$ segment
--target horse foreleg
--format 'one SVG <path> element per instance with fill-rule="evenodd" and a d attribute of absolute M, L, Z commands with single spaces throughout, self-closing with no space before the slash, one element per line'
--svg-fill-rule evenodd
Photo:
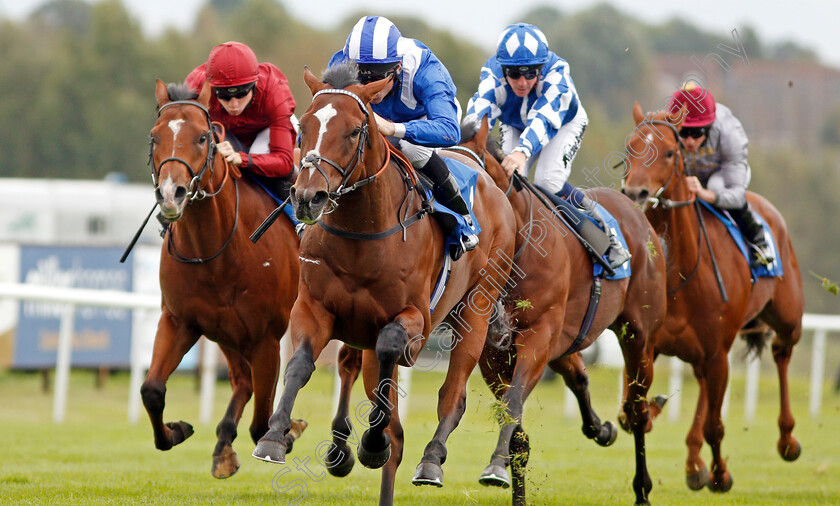
<path fill-rule="evenodd" d="M 394 379 L 398 360 L 405 355 L 410 336 L 422 335 L 425 325 L 425 319 L 418 309 L 411 307 L 401 312 L 393 321 L 382 328 L 377 337 L 375 351 L 379 367 L 375 388 L 369 386 L 372 379 L 365 373 L 366 386 L 369 391 L 368 397 L 374 403 L 369 416 L 369 429 L 363 434 L 358 450 L 359 461 L 367 468 L 377 469 L 385 465 L 391 456 L 390 437 L 384 432 L 391 422 L 391 414 L 395 405 L 390 401 L 392 388 L 400 389 Z"/>
<path fill-rule="evenodd" d="M 700 490 L 708 484 L 709 474 L 706 465 L 701 456 L 701 452 L 703 444 L 703 426 L 707 417 L 708 406 L 706 380 L 700 373 L 697 365 L 693 365 L 695 377 L 698 382 L 698 397 L 694 416 L 689 431 L 685 440 L 688 452 L 686 463 L 686 484 L 692 490 Z"/>
<path fill-rule="evenodd" d="M 305 341 L 295 351 L 286 368 L 283 392 L 277 409 L 269 419 L 269 430 L 258 442 L 252 456 L 258 459 L 274 463 L 285 463 L 286 447 L 286 434 L 291 430 L 291 419 L 290 414 L 299 391 L 309 380 L 315 369 L 314 356 L 310 343 Z"/>
<path fill-rule="evenodd" d="M 726 492 L 731 489 L 733 481 L 722 456 L 721 447 L 724 431 L 721 413 L 723 401 L 728 380 L 729 368 L 726 354 L 722 353 L 707 362 L 706 373 L 707 398 L 708 402 L 708 411 L 703 430 L 705 438 L 712 451 L 712 464 L 708 487 L 712 492 Z"/>
<path fill-rule="evenodd" d="M 388 389 L 387 405 L 390 409 L 389 418 L 389 423 L 386 429 L 386 435 L 389 442 L 389 457 L 386 463 L 382 466 L 379 505 L 384 506 L 391 506 L 393 502 L 396 472 L 402 460 L 403 455 L 404 441 L 403 429 L 399 419 L 398 407 L 399 397 L 406 394 L 396 387 L 398 375 L 396 371 L 384 384 L 379 378 L 382 368 L 378 360 L 371 351 L 364 351 L 362 365 L 366 393 L 369 399 L 375 404 L 382 399 L 384 392 L 382 388 L 383 384 L 392 385 Z M 365 453 L 360 443 L 359 448 L 359 459 L 362 463 Z M 381 420 L 381 416 L 376 419 Z"/>
<path fill-rule="evenodd" d="M 589 379 L 580 353 L 575 353 L 549 363 L 550 367 L 563 377 L 566 385 L 575 396 L 580 410 L 582 422 L 582 431 L 587 438 L 592 439 L 599 445 L 604 447 L 612 445 L 617 437 L 617 428 L 611 421 L 602 422 L 592 408 L 588 387 Z"/>
<path fill-rule="evenodd" d="M 777 444 L 778 451 L 782 458 L 787 461 L 794 461 L 800 456 L 802 448 L 800 443 L 792 434 L 795 422 L 790 406 L 790 400 L 788 382 L 788 367 L 792 351 L 792 347 L 781 344 L 774 341 L 772 347 L 774 360 L 776 363 L 779 380 L 780 390 L 780 415 L 778 421 L 780 432 L 780 437 Z"/>
<path fill-rule="evenodd" d="M 200 336 L 196 333 L 176 327 L 168 310 L 165 309 L 160 319 L 155 339 L 151 364 L 144 382 L 141 388 L 141 396 L 146 410 L 149 416 L 154 433 L 155 447 L 160 450 L 166 450 L 182 442 L 193 434 L 193 427 L 185 421 L 163 423 L 163 412 L 165 404 L 166 383 L 169 377 L 177 367 L 183 357 L 196 342 Z"/>
<path fill-rule="evenodd" d="M 654 337 L 629 321 L 631 337 L 620 340 L 625 363 L 625 382 L 627 389 L 623 411 L 627 414 L 634 437 L 635 451 L 635 473 L 633 481 L 633 489 L 636 496 L 636 504 L 650 504 L 648 499 L 652 488 L 652 481 L 647 470 L 646 457 L 645 434 L 648 430 L 649 418 L 647 395 L 653 379 L 653 348 L 646 341 Z"/>
<path fill-rule="evenodd" d="M 237 427 L 246 403 L 250 400 L 253 392 L 251 377 L 251 367 L 239 353 L 222 345 L 221 349 L 227 359 L 229 379 L 232 387 L 232 395 L 224 416 L 216 428 L 217 444 L 213 453 L 212 475 L 216 478 L 223 479 L 231 476 L 236 473 L 240 466 L 237 454 L 232 447 L 232 443 L 237 435 Z"/>
<path fill-rule="evenodd" d="M 490 311 L 483 316 L 467 309 L 453 329 L 453 339 L 457 343 L 451 353 L 446 377 L 439 393 L 437 414 L 439 422 L 432 439 L 425 448 L 423 457 L 417 467 L 411 483 L 418 485 L 426 485 L 443 486 L 443 476 L 442 465 L 447 458 L 446 440 L 458 425 L 466 409 L 466 383 L 482 352 L 488 326 L 486 318 Z M 460 306 L 453 310 L 456 314 L 467 305 L 462 301 Z"/>
<path fill-rule="evenodd" d="M 515 347 L 509 344 L 506 348 L 502 349 L 492 344 L 488 338 L 478 365 L 485 382 L 497 401 L 501 401 L 510 384 L 516 360 Z M 490 462 L 479 477 L 479 483 L 486 486 L 498 486 L 506 488 L 510 486 L 510 478 L 505 468 L 509 461 L 509 443 L 500 433 L 496 447 L 491 456 Z M 499 425 L 503 425 L 503 418 L 499 417 Z"/>
<path fill-rule="evenodd" d="M 340 379 L 340 393 L 337 411 L 332 423 L 333 444 L 328 452 L 326 460 L 329 473 L 337 477 L 343 477 L 349 474 L 354 465 L 355 461 L 352 451 L 347 443 L 353 432 L 352 423 L 349 414 L 351 392 L 360 372 L 362 364 L 362 355 L 361 351 L 343 345 L 339 352 L 337 368 Z"/>

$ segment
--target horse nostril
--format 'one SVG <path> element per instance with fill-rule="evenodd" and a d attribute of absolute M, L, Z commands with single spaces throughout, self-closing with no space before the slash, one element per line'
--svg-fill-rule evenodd
<path fill-rule="evenodd" d="M 315 195 L 310 202 L 310 206 L 318 207 L 325 204 L 329 194 L 325 191 L 321 190 L 322 191 L 317 191 Z"/>
<path fill-rule="evenodd" d="M 647 200 L 649 194 L 648 190 L 644 189 L 639 192 L 639 199 L 646 200 Z"/>
<path fill-rule="evenodd" d="M 177 187 L 174 195 L 175 201 L 179 203 L 185 199 L 187 192 L 186 188 L 182 186 L 178 186 L 180 187 Z"/>

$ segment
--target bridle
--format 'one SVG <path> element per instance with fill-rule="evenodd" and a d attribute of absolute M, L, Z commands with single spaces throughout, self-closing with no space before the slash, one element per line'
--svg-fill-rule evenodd
<path fill-rule="evenodd" d="M 346 89 L 328 88 L 316 92 L 313 96 L 313 101 L 322 94 L 330 94 L 343 95 L 354 99 L 364 114 L 365 120 L 361 128 L 358 144 L 351 160 L 343 167 L 334 161 L 313 153 L 308 154 L 301 160 L 300 169 L 313 168 L 325 178 L 330 201 L 335 209 L 338 198 L 373 182 L 390 166 L 392 147 L 380 132 L 386 147 L 386 154 L 384 162 L 377 172 L 348 186 L 349 181 L 360 165 L 364 155 L 365 146 L 371 147 L 369 132 L 369 114 L 364 102 L 357 95 Z M 423 218 L 430 211 L 424 204 L 418 212 L 409 217 L 414 190 L 418 188 L 417 176 L 413 173 L 410 162 L 403 159 L 395 153 L 395 157 L 398 161 L 397 168 L 401 171 L 407 191 L 398 215 L 398 223 L 389 229 L 375 233 L 361 233 L 338 229 L 319 221 L 318 226 L 329 234 L 348 239 L 372 241 L 386 238 L 398 232 L 403 232 L 403 240 L 406 240 L 405 232 L 408 227 Z M 330 180 L 320 162 L 325 162 L 337 171 L 343 178 L 334 192 L 330 188 Z"/>
<path fill-rule="evenodd" d="M 171 162 L 176 162 L 184 165 L 192 176 L 188 187 L 187 196 L 190 201 L 199 200 L 216 195 L 222 188 L 224 184 L 214 193 L 208 193 L 202 188 L 196 188 L 209 168 L 211 176 L 213 172 L 212 162 L 217 150 L 213 134 L 214 126 L 207 108 L 198 102 L 191 100 L 175 100 L 162 105 L 158 110 L 158 118 L 165 108 L 175 105 L 190 105 L 200 108 L 204 114 L 208 128 L 205 133 L 206 139 L 205 143 L 207 154 L 204 163 L 197 173 L 193 171 L 191 165 L 182 158 L 173 156 L 163 159 L 157 167 L 153 166 L 154 141 L 150 138 L 149 144 L 149 159 L 148 163 L 152 169 L 151 175 L 154 186 L 158 188 L 158 175 L 164 164 Z"/>
<path fill-rule="evenodd" d="M 227 161 L 225 161 L 226 170 L 223 180 L 215 192 L 209 193 L 202 188 L 198 186 L 209 168 L 212 180 L 213 168 L 213 161 L 217 152 L 217 147 L 214 136 L 216 126 L 223 132 L 219 136 L 224 137 L 224 128 L 221 124 L 212 122 L 208 109 L 198 102 L 191 100 L 175 100 L 162 105 L 158 110 L 158 118 L 164 109 L 173 105 L 191 105 L 199 108 L 203 112 L 209 129 L 205 133 L 207 155 L 201 168 L 196 173 L 188 162 L 179 157 L 172 156 L 161 161 L 155 168 L 152 164 L 153 160 L 154 144 L 150 138 L 149 165 L 153 168 L 151 173 L 153 184 L 157 190 L 158 184 L 157 177 L 164 164 L 172 161 L 183 164 L 187 169 L 191 177 L 187 193 L 190 202 L 218 195 L 223 189 L 230 176 L 231 171 Z M 170 227 L 167 234 L 167 249 L 171 257 L 182 263 L 196 263 L 200 264 L 211 260 L 219 256 L 231 242 L 235 234 L 238 224 L 239 191 L 236 180 L 234 177 L 235 201 L 235 217 L 233 226 L 230 234 L 218 251 L 207 257 L 190 258 L 182 256 L 177 250 L 172 239 L 172 228 Z"/>
<path fill-rule="evenodd" d="M 365 144 L 370 146 L 368 123 L 369 119 L 369 114 L 363 101 L 355 94 L 345 89 L 328 88 L 319 91 L 313 95 L 313 101 L 322 94 L 334 94 L 343 95 L 353 98 L 358 104 L 365 117 L 361 130 L 358 143 L 354 155 L 344 168 L 334 161 L 313 153 L 308 154 L 301 160 L 300 169 L 307 168 L 314 168 L 323 176 L 327 184 L 327 188 L 330 199 L 334 202 L 343 195 L 351 192 L 376 180 L 389 164 L 390 160 L 390 150 L 387 150 L 386 158 L 381 168 L 373 175 L 347 186 L 350 179 L 358 168 L 364 155 Z M 323 161 L 332 167 L 342 176 L 342 180 L 334 192 L 330 190 L 330 181 L 328 176 L 321 165 Z"/>
<path fill-rule="evenodd" d="M 679 168 L 681 160 L 683 163 L 683 175 L 688 175 L 682 153 L 683 144 L 679 136 L 679 132 L 673 124 L 667 121 L 650 119 L 652 120 L 645 120 L 639 124 L 640 126 L 644 124 L 655 125 L 663 125 L 668 127 L 674 135 L 677 142 L 675 153 L 673 168 L 666 182 L 655 192 L 653 196 L 647 199 L 653 209 L 660 207 L 663 209 L 669 209 L 683 207 L 690 205 L 695 202 L 694 198 L 683 201 L 676 201 L 665 198 L 661 196 L 668 188 L 676 175 L 680 172 Z"/>

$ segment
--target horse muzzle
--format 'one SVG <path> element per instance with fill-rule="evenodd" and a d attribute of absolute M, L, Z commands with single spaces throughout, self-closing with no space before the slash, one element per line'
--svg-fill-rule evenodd
<path fill-rule="evenodd" d="M 188 192 L 186 187 L 164 182 L 155 189 L 155 197 L 162 214 L 167 220 L 172 221 L 179 219 L 183 212 L 185 206 L 188 201 L 186 197 Z"/>
<path fill-rule="evenodd" d="M 621 191 L 643 209 L 645 209 L 649 201 L 650 194 L 649 190 L 643 187 L 639 186 L 624 186 Z"/>
<path fill-rule="evenodd" d="M 324 213 L 324 209 L 330 200 L 328 192 L 324 190 L 297 189 L 296 185 L 291 187 L 290 192 L 290 201 L 294 209 L 297 219 L 306 224 L 313 224 L 319 221 Z"/>

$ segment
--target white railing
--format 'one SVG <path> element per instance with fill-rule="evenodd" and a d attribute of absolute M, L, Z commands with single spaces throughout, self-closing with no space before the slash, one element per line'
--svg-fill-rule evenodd
<path fill-rule="evenodd" d="M 818 418 L 822 406 L 823 388 L 825 381 L 825 369 L 827 334 L 831 332 L 840 332 L 840 316 L 812 314 L 804 314 L 802 322 L 803 331 L 813 330 L 813 340 L 811 354 L 809 409 L 812 418 Z M 746 422 L 754 420 L 757 408 L 760 367 L 760 359 L 752 354 L 748 358 L 746 367 L 744 413 Z M 684 366 L 683 362 L 675 357 L 670 357 L 670 373 L 668 390 L 669 394 L 669 400 L 666 407 L 669 421 L 678 421 L 681 412 L 680 408 Z M 722 407 L 722 414 L 725 418 L 729 408 L 729 384 L 727 388 Z M 732 362 L 732 352 L 730 351 L 730 366 Z"/>
<path fill-rule="evenodd" d="M 129 309 L 160 310 L 160 297 L 156 295 L 104 290 L 76 289 L 12 283 L 0 283 L 0 299 L 7 298 L 65 304 L 61 318 L 57 354 L 53 416 L 54 422 L 64 421 L 72 350 L 72 340 L 75 312 L 77 306 L 99 306 Z M 840 316 L 805 314 L 803 320 L 803 330 L 813 330 L 810 388 L 810 414 L 816 418 L 820 413 L 824 381 L 827 333 L 840 331 Z M 206 339 L 202 357 L 202 373 L 200 403 L 200 421 L 207 424 L 210 420 L 213 402 L 218 346 Z M 131 359 L 131 372 L 128 417 L 131 422 L 137 422 L 140 411 L 140 389 L 146 365 L 136 348 L 137 336 L 132 336 Z M 668 418 L 673 421 L 679 419 L 684 363 L 672 356 L 670 364 Z M 753 418 L 757 404 L 759 361 L 751 356 L 747 366 L 745 405 L 745 417 L 748 421 Z M 400 368 L 400 386 L 409 391 L 410 369 Z M 291 353 L 289 339 L 283 339 L 281 343 L 284 366 Z M 407 413 L 408 397 L 400 401 L 401 417 Z M 573 399 L 567 399 L 567 412 L 574 412 Z M 725 414 L 728 409 L 728 387 L 723 409 Z M 282 387 L 282 380 L 278 385 L 278 400 Z"/>

